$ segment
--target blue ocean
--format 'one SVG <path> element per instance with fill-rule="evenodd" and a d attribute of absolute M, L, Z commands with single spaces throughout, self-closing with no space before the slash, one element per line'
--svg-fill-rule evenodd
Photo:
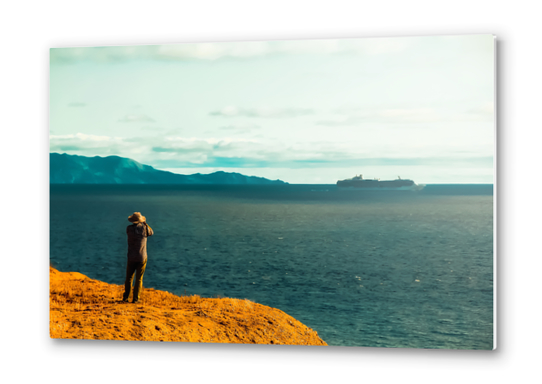
<path fill-rule="evenodd" d="M 50 262 L 61 271 L 78 271 L 92 278 L 115 284 L 124 283 L 127 244 L 126 235 L 127 217 L 135 211 L 141 211 L 156 234 L 148 240 L 148 263 L 143 285 L 181 295 L 245 298 L 283 311 L 315 330 L 331 346 L 342 346 L 472 349 L 493 349 L 493 185 L 427 185 L 421 192 L 342 190 L 333 185 L 226 186 L 198 185 L 50 185 Z"/>

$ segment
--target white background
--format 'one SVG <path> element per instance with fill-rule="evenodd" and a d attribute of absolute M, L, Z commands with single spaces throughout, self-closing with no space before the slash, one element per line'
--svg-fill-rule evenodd
<path fill-rule="evenodd" d="M 536 165 L 540 164 L 541 57 L 538 2 L 522 1 L 506 2 L 462 0 L 444 2 L 416 0 L 406 1 L 239 1 L 50 1 L 3 2 L 0 8 L 0 80 L 2 181 L 1 188 L 2 245 L 1 312 L 1 377 L 10 382 L 110 382 L 124 380 L 140 382 L 290 382 L 358 382 L 457 383 L 526 381 L 534 382 L 540 379 L 538 345 L 540 341 L 540 287 L 541 265 L 539 207 L 540 176 Z M 173 343 L 156 343 L 50 340 L 48 331 L 48 48 L 65 46 L 316 38 L 367 37 L 467 33 L 494 33 L 498 38 L 499 59 L 498 246 L 498 347 L 496 351 L 453 351 L 330 347 L 326 348 L 304 347 L 209 345 Z"/>

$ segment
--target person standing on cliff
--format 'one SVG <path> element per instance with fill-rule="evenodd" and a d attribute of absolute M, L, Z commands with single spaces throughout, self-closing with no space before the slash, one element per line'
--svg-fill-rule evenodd
<path fill-rule="evenodd" d="M 146 222 L 146 218 L 139 212 L 135 212 L 127 218 L 133 224 L 128 226 L 126 230 L 128 238 L 128 247 L 125 289 L 122 302 L 127 302 L 131 292 L 132 284 L 135 273 L 136 279 L 134 286 L 133 298 L 132 303 L 139 303 L 140 295 L 142 288 L 143 276 L 145 272 L 147 263 L 147 237 L 154 234 L 153 230 Z"/>

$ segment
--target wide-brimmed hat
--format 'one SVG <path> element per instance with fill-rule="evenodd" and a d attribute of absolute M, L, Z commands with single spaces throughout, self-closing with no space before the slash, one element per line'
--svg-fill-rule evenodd
<path fill-rule="evenodd" d="M 147 221 L 145 220 L 147 219 L 143 216 L 142 216 L 140 212 L 135 212 L 130 216 L 129 215 L 128 220 L 133 223 L 138 223 Z"/>

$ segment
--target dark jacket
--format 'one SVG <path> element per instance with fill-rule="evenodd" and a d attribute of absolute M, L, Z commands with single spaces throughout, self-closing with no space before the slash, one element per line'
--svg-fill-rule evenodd
<path fill-rule="evenodd" d="M 147 258 L 147 237 L 154 234 L 152 228 L 145 223 L 139 223 L 137 224 L 133 224 L 128 226 L 126 231 L 128 238 L 128 261 L 137 262 L 144 262 Z"/>

